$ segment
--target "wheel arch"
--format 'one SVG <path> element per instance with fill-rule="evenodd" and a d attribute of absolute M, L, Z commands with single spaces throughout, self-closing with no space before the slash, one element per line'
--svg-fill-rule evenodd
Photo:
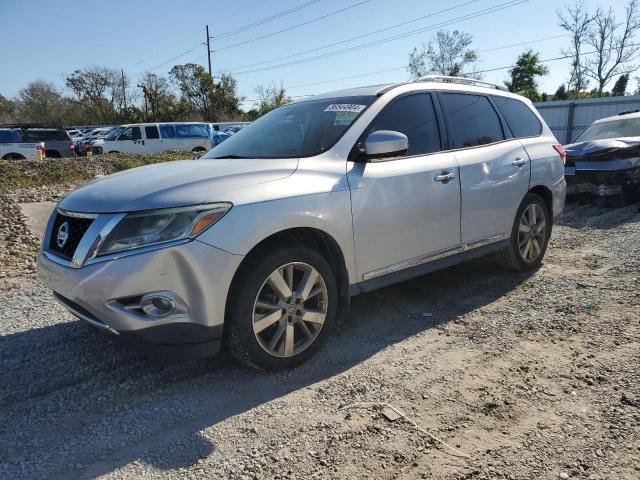
<path fill-rule="evenodd" d="M 537 185 L 529 189 L 528 193 L 534 193 L 540 196 L 544 201 L 548 209 L 550 215 L 553 217 L 553 195 L 552 190 L 547 187 L 543 185 Z"/>
<path fill-rule="evenodd" d="M 251 264 L 252 259 L 259 255 L 264 251 L 291 246 L 306 246 L 315 250 L 325 258 L 334 272 L 338 286 L 339 299 L 338 314 L 344 313 L 348 310 L 350 301 L 349 288 L 349 276 L 344 255 L 337 241 L 328 233 L 320 229 L 312 227 L 295 227 L 279 231 L 268 236 L 254 245 L 244 258 L 238 267 L 232 280 L 230 289 L 234 289 L 234 284 L 238 281 L 244 269 Z M 227 296 L 227 312 L 228 308 L 229 296 Z"/>

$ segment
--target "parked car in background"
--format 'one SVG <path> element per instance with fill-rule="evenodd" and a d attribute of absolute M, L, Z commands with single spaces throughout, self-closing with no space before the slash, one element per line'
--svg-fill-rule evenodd
<path fill-rule="evenodd" d="M 47 158 L 58 158 L 62 157 L 75 156 L 75 149 L 72 140 L 64 128 L 39 124 L 5 124 L 0 127 L 11 128 L 20 131 L 22 142 L 31 143 L 37 143 L 44 142 L 46 151 L 45 153 Z"/>
<path fill-rule="evenodd" d="M 235 125 L 227 127 L 224 130 L 224 132 L 229 134 L 233 134 L 237 132 L 246 126 L 247 125 L 241 124 L 237 125 Z"/>
<path fill-rule="evenodd" d="M 97 139 L 107 135 L 114 127 L 102 127 L 100 128 L 96 128 L 88 132 L 82 136 L 77 138 L 75 142 L 76 148 L 78 155 L 86 155 L 87 151 L 91 151 L 92 146 L 92 142 Z"/>
<path fill-rule="evenodd" d="M 231 129 L 235 131 L 229 133 L 234 133 L 238 130 L 247 125 L 251 122 L 215 122 L 210 124 L 215 131 L 226 131 Z"/>
<path fill-rule="evenodd" d="M 105 139 L 101 144 L 94 147 L 93 154 L 108 153 L 157 153 L 172 150 L 181 150 L 198 152 L 209 151 L 215 144 L 215 132 L 211 124 L 194 122 L 176 122 L 174 123 L 148 123 L 124 125 L 118 136 L 113 139 Z"/>
<path fill-rule="evenodd" d="M 82 133 L 80 130 L 74 129 L 66 129 L 67 132 L 72 139 L 78 136 L 82 135 Z"/>
<path fill-rule="evenodd" d="M 600 119 L 590 125 L 572 143 L 564 147 L 567 153 L 567 160 L 565 168 L 565 176 L 568 185 L 566 193 L 595 195 L 599 200 L 623 204 L 638 197 L 640 193 L 640 111 L 624 112 L 617 115 Z"/>
<path fill-rule="evenodd" d="M 63 198 L 49 220 L 38 261 L 38 273 L 64 307 L 79 318 L 104 331 L 173 357 L 214 355 L 224 343 L 235 357 L 250 365 L 272 370 L 292 367 L 308 359 L 328 337 L 337 313 L 347 310 L 350 297 L 484 255 L 495 254 L 500 264 L 515 271 L 532 271 L 542 263 L 555 220 L 562 214 L 565 197 L 562 148 L 529 100 L 485 83 L 450 77 L 426 77 L 415 82 L 363 87 L 315 96 L 277 108 L 225 140 L 197 162 L 170 162 L 129 170 L 95 180 Z M 157 140 L 179 138 L 180 124 L 125 126 L 123 143 Z"/>
<path fill-rule="evenodd" d="M 32 159 L 36 158 L 36 150 L 42 145 L 39 143 L 30 143 L 22 141 L 22 136 L 19 130 L 6 128 L 0 128 L 0 159 L 4 160 L 15 159 Z"/>

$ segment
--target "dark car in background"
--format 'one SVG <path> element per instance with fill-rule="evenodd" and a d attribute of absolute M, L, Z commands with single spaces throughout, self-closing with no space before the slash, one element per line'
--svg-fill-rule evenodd
<path fill-rule="evenodd" d="M 23 142 L 30 143 L 45 143 L 45 151 L 46 157 L 52 158 L 71 157 L 75 156 L 75 148 L 69 135 L 65 129 L 60 127 L 31 124 L 10 124 L 3 127 L 19 130 Z"/>
<path fill-rule="evenodd" d="M 600 119 L 591 124 L 570 144 L 564 147 L 567 155 L 565 169 L 565 176 L 567 183 L 567 193 L 573 195 L 584 195 L 595 196 L 598 201 L 623 204 L 638 197 L 640 192 L 640 111 L 624 112 L 617 115 Z"/>

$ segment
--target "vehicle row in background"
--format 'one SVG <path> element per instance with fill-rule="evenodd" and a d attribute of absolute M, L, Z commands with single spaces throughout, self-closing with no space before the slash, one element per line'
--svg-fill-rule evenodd
<path fill-rule="evenodd" d="M 0 126 L 5 132 L 2 139 L 0 141 L 6 149 L 7 143 L 36 144 L 36 146 L 43 142 L 45 145 L 45 156 L 51 158 L 58 158 L 71 156 L 75 156 L 75 147 L 69 135 L 65 129 L 60 127 L 50 127 L 37 124 L 4 124 Z M 32 157 L 17 151 L 10 152 L 6 151 L 4 155 L 15 154 L 15 158 L 30 158 Z M 15 150 L 16 146 L 11 148 Z"/>
<path fill-rule="evenodd" d="M 198 152 L 206 152 L 226 139 L 233 134 L 216 130 L 216 125 L 211 123 L 189 122 L 174 122 L 170 123 L 145 123 L 124 125 L 115 129 L 108 135 L 94 140 L 91 145 L 92 154 L 113 153 L 132 153 L 136 154 L 153 153 L 158 153 L 171 150 L 180 150 Z"/>
<path fill-rule="evenodd" d="M 565 172 L 567 184 L 567 193 L 572 195 L 594 197 L 599 203 L 621 205 L 633 200 L 640 195 L 640 111 L 624 112 L 617 115 L 597 120 L 588 127 L 570 144 L 565 146 L 567 157 Z"/>

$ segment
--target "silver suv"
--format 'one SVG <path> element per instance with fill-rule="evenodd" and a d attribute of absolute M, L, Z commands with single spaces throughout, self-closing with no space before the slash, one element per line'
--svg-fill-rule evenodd
<path fill-rule="evenodd" d="M 76 316 L 107 332 L 132 341 L 149 352 L 182 358 L 215 354 L 223 345 L 242 362 L 270 370 L 295 366 L 310 357 L 325 340 L 337 315 L 348 307 L 350 297 L 474 258 L 494 253 L 500 264 L 517 271 L 536 269 L 545 254 L 554 221 L 564 208 L 563 150 L 528 100 L 492 86 L 457 78 L 427 77 L 415 82 L 357 88 L 316 96 L 278 108 L 238 132 L 197 161 L 166 163 L 134 169 L 95 180 L 63 198 L 50 218 L 39 259 L 39 274 L 60 302 Z"/>

